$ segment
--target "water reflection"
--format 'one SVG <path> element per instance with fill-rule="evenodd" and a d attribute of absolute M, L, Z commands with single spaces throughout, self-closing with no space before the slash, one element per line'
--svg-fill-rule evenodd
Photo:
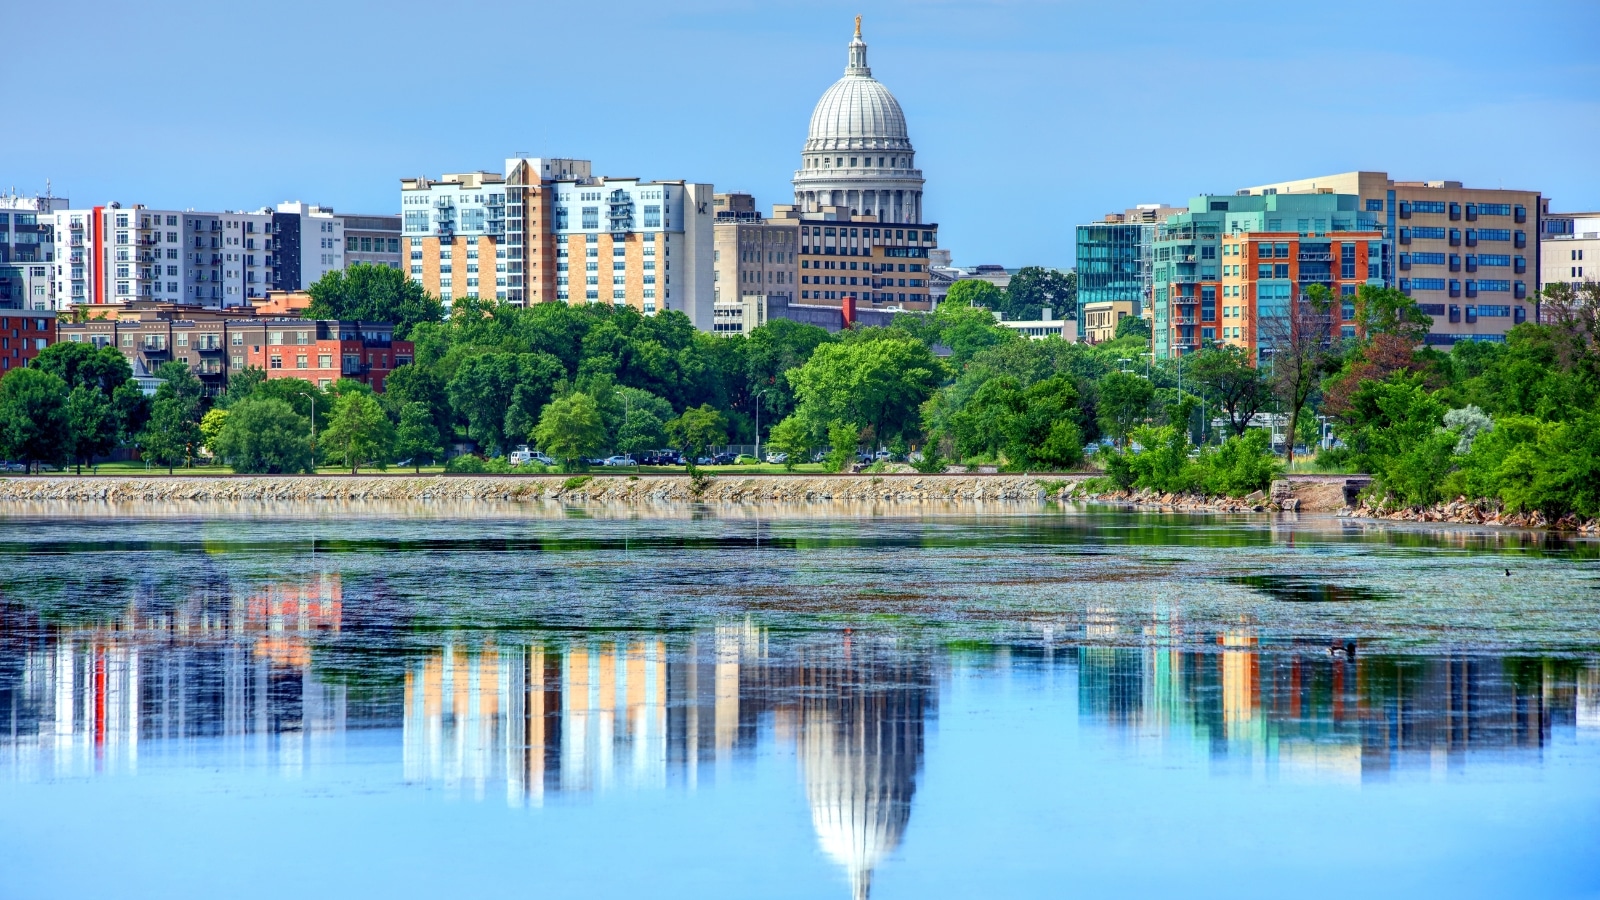
<path fill-rule="evenodd" d="M 1289 645 L 1251 625 L 1188 634 L 1174 615 L 1152 618 L 1134 646 L 1114 616 L 1087 611 L 1081 640 L 949 645 L 839 628 L 773 629 L 752 618 L 731 618 L 699 628 L 647 629 L 618 633 L 542 629 L 483 608 L 474 626 L 435 626 L 372 580 L 356 587 L 332 571 L 302 581 L 209 580 L 176 599 L 142 588 L 117 612 L 61 622 L 19 604 L 0 604 L 0 777 L 31 780 L 138 773 L 142 754 L 218 767 L 268 767 L 291 777 L 319 765 L 337 766 L 355 731 L 384 736 L 402 782 L 520 808 L 623 791 L 721 789 L 759 751 L 780 751 L 795 758 L 795 795 L 808 805 L 816 842 L 861 899 L 907 834 L 934 717 L 959 674 L 999 671 L 1021 686 L 1042 717 L 1075 717 L 1086 731 L 1119 742 L 1135 757 L 1189 757 L 1209 765 L 1214 776 L 1361 784 L 1412 771 L 1447 777 L 1485 758 L 1534 765 L 1559 733 L 1600 738 L 1600 659 L 1349 652 L 1338 639 Z M 1053 695 L 1045 684 L 1075 684 L 1075 695 Z"/>

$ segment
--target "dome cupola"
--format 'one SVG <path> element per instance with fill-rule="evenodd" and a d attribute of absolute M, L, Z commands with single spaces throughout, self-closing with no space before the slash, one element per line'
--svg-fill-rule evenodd
<path fill-rule="evenodd" d="M 873 78 L 857 16 L 855 33 L 848 49 L 848 62 L 843 76 L 825 92 L 814 107 L 800 170 L 795 174 L 796 204 L 806 213 L 820 213 L 824 207 L 848 208 L 853 215 L 876 215 L 881 222 L 920 223 L 923 178 L 915 166 L 914 150 L 909 138 L 904 114 L 897 100 L 883 84 Z"/>

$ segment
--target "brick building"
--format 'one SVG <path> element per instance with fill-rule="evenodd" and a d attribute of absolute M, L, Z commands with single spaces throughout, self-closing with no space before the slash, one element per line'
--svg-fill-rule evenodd
<path fill-rule="evenodd" d="M 399 366 L 412 362 L 412 342 L 394 340 L 392 324 L 342 320 L 323 320 L 249 315 L 249 308 L 221 310 L 179 305 L 134 303 L 116 310 L 116 315 L 79 322 L 60 322 L 56 327 L 59 340 L 118 347 L 139 375 L 152 373 L 162 364 L 173 360 L 186 362 L 213 395 L 222 392 L 230 375 L 251 366 L 262 369 L 269 379 L 295 377 L 326 387 L 342 377 L 358 380 L 381 392 L 387 375 Z"/>
<path fill-rule="evenodd" d="M 56 331 L 56 321 L 54 313 L 44 315 L 0 314 L 0 375 L 14 368 L 24 367 L 45 347 L 54 342 Z"/>

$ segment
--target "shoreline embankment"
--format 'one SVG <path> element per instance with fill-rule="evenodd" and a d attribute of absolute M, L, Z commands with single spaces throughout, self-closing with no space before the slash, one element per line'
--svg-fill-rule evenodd
<path fill-rule="evenodd" d="M 0 504 L 22 502 L 70 502 L 99 503 L 388 501 L 630 503 L 636 504 L 689 503 L 714 504 L 773 503 L 786 504 L 846 501 L 933 502 L 1040 502 L 1054 500 L 1095 501 L 1136 508 L 1243 513 L 1285 510 L 1332 513 L 1346 507 L 1342 488 L 1316 481 L 1276 483 L 1274 490 L 1242 498 L 1206 498 L 1138 492 L 1088 493 L 1084 485 L 1091 475 L 961 474 L 717 475 L 695 478 L 684 475 L 616 475 L 599 473 L 588 476 L 417 475 L 388 473 L 353 475 L 216 476 L 212 475 L 29 476 L 0 478 Z"/>

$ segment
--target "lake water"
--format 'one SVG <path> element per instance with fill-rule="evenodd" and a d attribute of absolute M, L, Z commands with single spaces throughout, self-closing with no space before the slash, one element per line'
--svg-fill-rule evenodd
<path fill-rule="evenodd" d="M 637 513 L 551 508 L 355 507 L 333 512 L 181 507 L 103 512 L 21 507 L 0 518 L 0 897 L 594 896 L 717 897 L 1394 896 L 1600 896 L 1600 549 L 1517 532 L 1390 528 L 1325 518 L 1163 516 L 1051 507 L 847 510 L 848 515 L 755 510 Z"/>

